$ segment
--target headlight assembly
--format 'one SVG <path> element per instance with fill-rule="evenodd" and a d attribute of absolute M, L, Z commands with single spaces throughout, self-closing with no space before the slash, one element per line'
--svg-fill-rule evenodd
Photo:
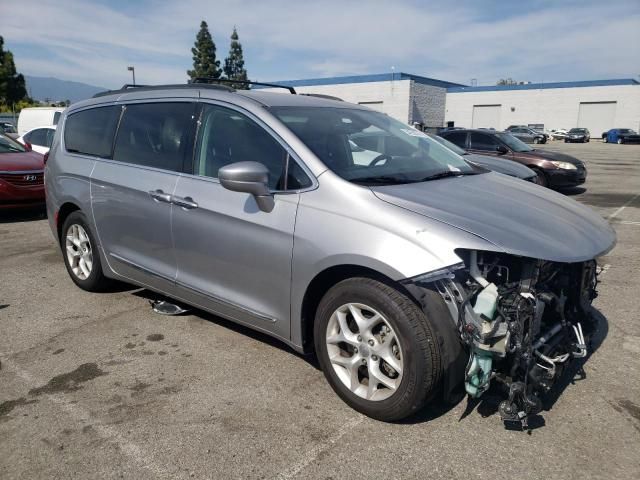
<path fill-rule="evenodd" d="M 567 162 L 557 161 L 552 161 L 550 162 L 558 168 L 568 170 L 575 170 L 577 169 L 576 165 Z"/>

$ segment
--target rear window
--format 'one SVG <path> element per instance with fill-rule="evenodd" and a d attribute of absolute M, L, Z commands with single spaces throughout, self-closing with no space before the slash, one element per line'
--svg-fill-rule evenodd
<path fill-rule="evenodd" d="M 115 131 L 117 126 L 121 110 L 121 106 L 109 106 L 107 107 L 99 107 L 82 111 L 69 115 L 65 123 L 64 132 L 64 138 L 66 150 L 72 153 L 77 153 L 105 158 L 110 158 Z"/>

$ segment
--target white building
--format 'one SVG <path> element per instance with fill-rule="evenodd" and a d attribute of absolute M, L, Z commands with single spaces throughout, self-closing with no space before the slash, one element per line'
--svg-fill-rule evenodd
<path fill-rule="evenodd" d="M 640 129 L 640 83 L 632 79 L 567 82 L 505 86 L 453 87 L 448 89 L 446 99 L 445 125 L 463 127 L 504 129 L 511 125 L 536 125 L 548 130 L 562 128 L 585 127 L 589 129 L 593 137 L 599 137 L 602 132 L 612 128 Z"/>
<path fill-rule="evenodd" d="M 447 88 L 462 86 L 455 83 L 400 72 L 379 74 L 272 82 L 280 85 L 291 86 L 299 93 L 312 93 L 329 95 L 338 97 L 345 101 L 364 105 L 383 112 L 401 121 L 409 124 L 418 123 L 428 127 L 442 127 L 445 120 L 445 104 L 447 92 Z M 274 91 L 279 89 L 264 89 Z"/>
<path fill-rule="evenodd" d="M 505 86 L 488 86 L 470 87 L 435 79 L 400 72 L 379 74 L 275 82 L 281 85 L 294 87 L 298 93 L 313 93 L 335 96 L 352 103 L 362 104 L 383 112 L 408 124 L 418 123 L 433 128 L 448 126 L 504 129 L 511 125 L 530 125 L 546 129 L 585 127 L 589 129 L 593 137 L 599 137 L 602 132 L 612 128 L 625 128 L 640 129 L 640 82 L 632 79 L 546 83 Z"/>

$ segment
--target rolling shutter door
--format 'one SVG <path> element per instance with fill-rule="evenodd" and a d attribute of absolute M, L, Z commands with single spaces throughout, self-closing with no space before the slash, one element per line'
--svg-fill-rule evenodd
<path fill-rule="evenodd" d="M 492 128 L 499 129 L 500 125 L 500 113 L 501 105 L 473 105 L 472 124 L 472 128 Z"/>
<path fill-rule="evenodd" d="M 581 102 L 579 106 L 578 122 L 577 126 L 589 129 L 592 137 L 600 137 L 601 133 L 615 127 L 616 102 Z"/>

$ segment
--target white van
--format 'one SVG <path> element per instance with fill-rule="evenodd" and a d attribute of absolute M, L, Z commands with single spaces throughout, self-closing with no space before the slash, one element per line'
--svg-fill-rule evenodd
<path fill-rule="evenodd" d="M 59 119 L 64 109 L 63 107 L 30 107 L 21 110 L 18 120 L 18 134 L 21 136 L 33 129 L 39 127 L 57 125 Z"/>

